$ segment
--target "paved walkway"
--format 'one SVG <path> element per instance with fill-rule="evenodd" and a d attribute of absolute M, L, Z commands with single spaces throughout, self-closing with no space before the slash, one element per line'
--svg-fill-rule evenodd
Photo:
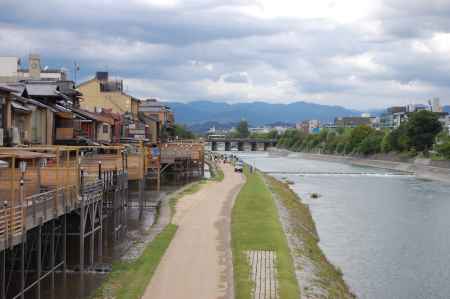
<path fill-rule="evenodd" d="M 222 182 L 210 182 L 197 193 L 183 197 L 177 205 L 177 211 L 173 222 L 179 226 L 176 234 L 164 256 L 144 294 L 143 299 L 197 299 L 234 298 L 232 265 L 230 243 L 230 217 L 234 200 L 244 181 L 243 174 L 235 173 L 231 165 L 222 165 L 225 177 Z"/>

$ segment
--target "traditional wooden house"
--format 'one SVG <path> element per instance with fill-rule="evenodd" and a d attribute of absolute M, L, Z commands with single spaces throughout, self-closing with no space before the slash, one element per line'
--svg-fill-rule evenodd
<path fill-rule="evenodd" d="M 33 81 L 29 80 L 24 82 L 26 86 L 28 97 L 41 103 L 53 110 L 53 114 L 46 114 L 47 134 L 53 133 L 52 143 L 47 139 L 47 144 L 74 144 L 85 143 L 79 134 L 81 130 L 81 123 L 86 120 L 86 119 L 79 115 L 73 113 L 72 108 L 79 106 L 79 98 L 81 94 L 75 90 L 73 81 Z M 50 130 L 50 125 L 54 128 Z"/>
<path fill-rule="evenodd" d="M 155 99 L 148 99 L 141 102 L 139 106 L 139 112 L 154 119 L 157 119 L 162 127 L 169 128 L 173 127 L 174 123 L 174 115 L 170 107 L 159 101 Z"/>
<path fill-rule="evenodd" d="M 21 83 L 11 83 L 1 85 L 10 90 L 9 97 L 5 97 L 3 106 L 2 121 L 2 125 L 4 129 L 5 145 L 32 144 L 51 144 L 53 139 L 52 130 L 53 132 L 53 113 L 56 111 L 51 107 L 29 97 L 25 84 Z"/>
<path fill-rule="evenodd" d="M 119 113 L 115 113 L 110 109 L 102 109 L 102 110 L 99 114 L 106 117 L 110 119 L 113 123 L 111 127 L 111 139 L 112 143 L 120 143 L 120 138 L 124 135 L 123 124 L 123 116 Z"/>
<path fill-rule="evenodd" d="M 83 109 L 76 108 L 72 108 L 73 112 L 86 120 L 80 122 L 80 132 L 77 134 L 86 138 L 91 143 L 108 144 L 112 143 L 114 120 L 113 118 L 108 116 L 97 113 L 90 112 Z"/>

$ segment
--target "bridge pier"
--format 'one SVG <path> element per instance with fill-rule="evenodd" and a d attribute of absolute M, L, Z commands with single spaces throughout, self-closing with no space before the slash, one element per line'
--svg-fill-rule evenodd
<path fill-rule="evenodd" d="M 244 142 L 243 145 L 243 150 L 247 152 L 253 151 L 252 150 L 252 144 L 249 142 Z"/>
<path fill-rule="evenodd" d="M 205 150 L 220 151 L 236 151 L 234 150 L 243 151 L 265 151 L 269 148 L 276 144 L 276 140 L 274 139 L 268 140 L 264 139 L 240 138 L 211 138 L 205 145 Z"/>
<path fill-rule="evenodd" d="M 238 151 L 244 151 L 244 142 L 240 141 L 238 143 Z"/>
<path fill-rule="evenodd" d="M 213 149 L 213 142 L 205 142 L 204 146 L 204 150 L 207 151 L 212 151 Z"/>

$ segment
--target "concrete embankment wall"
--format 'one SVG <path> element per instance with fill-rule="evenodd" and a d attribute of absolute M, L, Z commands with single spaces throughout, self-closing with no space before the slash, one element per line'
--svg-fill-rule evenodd
<path fill-rule="evenodd" d="M 418 178 L 440 181 L 450 184 L 450 168 L 444 167 L 438 167 L 434 166 L 436 161 L 431 161 L 428 159 L 417 159 L 412 163 L 381 160 L 376 160 L 343 156 L 306 153 L 298 153 L 299 157 L 307 159 L 311 159 L 334 162 L 341 162 L 348 163 L 353 165 L 366 166 L 386 169 L 406 172 L 415 173 Z"/>

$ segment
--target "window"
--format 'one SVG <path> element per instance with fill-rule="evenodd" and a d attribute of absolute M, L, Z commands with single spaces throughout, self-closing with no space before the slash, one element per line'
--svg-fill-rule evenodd
<path fill-rule="evenodd" d="M 105 134 L 109 133 L 109 126 L 105 124 L 103 126 L 103 133 Z"/>

